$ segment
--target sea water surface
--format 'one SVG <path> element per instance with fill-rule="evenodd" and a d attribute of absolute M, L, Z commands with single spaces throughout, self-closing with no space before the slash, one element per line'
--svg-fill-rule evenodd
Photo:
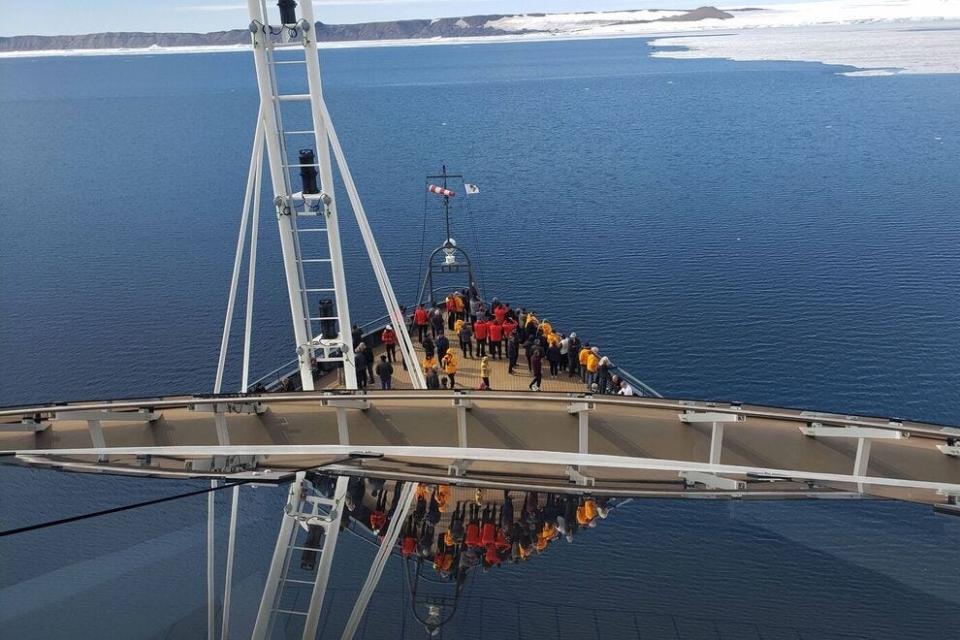
<path fill-rule="evenodd" d="M 850 78 L 819 64 L 652 59 L 644 39 L 598 41 L 334 50 L 322 53 L 328 102 L 399 298 L 411 301 L 417 292 L 422 252 L 443 240 L 437 203 L 424 198 L 424 176 L 446 165 L 482 188 L 479 195 L 455 201 L 454 236 L 478 257 L 484 293 L 526 306 L 605 348 L 616 361 L 668 396 L 728 399 L 960 424 L 960 76 Z M 245 53 L 0 60 L 0 404 L 207 391 L 212 385 L 257 104 L 251 57 Z M 802 638 L 956 638 L 960 587 L 960 522 L 918 506 L 875 501 L 769 503 L 636 501 L 615 512 L 598 528 L 529 562 L 472 578 L 447 637 Z M 0 540 L 0 628 L 13 637 L 201 637 L 205 634 L 204 498 L 194 498 Z M 198 483 L 81 476 L 0 466 L 0 523 L 6 528 L 196 488 Z M 259 487 L 243 491 L 232 629 L 241 637 L 253 621 L 285 491 Z M 292 339 L 272 214 L 264 202 L 253 373 L 268 371 L 291 357 Z M 323 635 L 336 638 L 374 552 L 364 541 L 346 535 L 338 551 Z M 371 638 L 417 637 L 399 564 L 393 564 L 375 597 L 361 636 Z M 342 193 L 344 243 L 353 315 L 360 321 L 383 314 L 374 281 Z M 226 495 L 218 498 L 219 540 L 225 540 Z M 289 128 L 310 128 L 304 114 L 290 117 Z M 234 357 L 226 386 L 240 380 Z"/>

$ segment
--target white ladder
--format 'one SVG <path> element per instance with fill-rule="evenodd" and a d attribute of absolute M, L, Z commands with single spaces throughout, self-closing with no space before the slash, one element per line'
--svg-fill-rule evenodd
<path fill-rule="evenodd" d="M 345 476 L 338 477 L 332 499 L 317 495 L 301 471 L 290 489 L 289 496 L 252 636 L 256 640 L 268 638 L 283 624 L 283 637 L 289 637 L 303 622 L 302 638 L 313 640 L 316 635 L 321 610 L 335 551 L 349 478 Z"/>
<path fill-rule="evenodd" d="M 312 362 L 343 362 L 345 387 L 357 388 L 350 318 L 334 190 L 329 138 L 323 116 L 319 61 L 310 2 L 301 3 L 302 19 L 295 25 L 271 26 L 265 4 L 257 0 L 248 0 L 252 20 L 251 29 L 269 166 L 279 227 L 284 266 L 303 390 L 313 390 Z M 278 70 L 288 66 L 303 67 L 309 89 L 307 93 L 283 93 Z M 312 128 L 297 130 L 284 129 L 284 114 L 297 107 L 307 107 Z M 299 187 L 302 168 L 315 172 L 320 194 L 304 194 Z M 303 141 L 294 148 L 311 148 L 314 154 L 313 162 L 302 162 L 298 153 L 291 157 L 288 142 Z M 277 59 L 278 49 L 304 55 L 295 59 Z M 329 276 L 324 268 L 318 275 L 318 266 L 329 266 Z M 329 300 L 333 305 L 320 306 L 323 300 Z M 313 241 L 325 235 L 326 243 Z M 286 83 L 292 80 L 285 74 Z"/>

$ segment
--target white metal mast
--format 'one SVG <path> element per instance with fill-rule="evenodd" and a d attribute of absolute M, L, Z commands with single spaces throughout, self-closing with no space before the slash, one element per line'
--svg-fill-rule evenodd
<path fill-rule="evenodd" d="M 357 388 L 349 312 L 327 134 L 321 108 L 322 99 L 318 56 L 311 25 L 306 18 L 293 25 L 279 26 L 280 43 L 275 43 L 264 4 L 256 0 L 248 0 L 254 56 L 269 169 L 280 234 L 281 249 L 303 390 L 313 390 L 312 361 L 343 361 L 345 387 Z M 278 62 L 274 58 L 277 47 L 302 49 L 304 60 L 279 61 L 305 65 L 309 89 L 307 94 L 282 93 L 276 71 Z M 326 232 L 328 255 L 304 257 L 301 250 L 301 231 L 298 227 L 299 216 L 322 217 L 326 227 L 314 227 L 309 231 Z M 313 131 L 288 131 L 283 128 L 283 109 L 297 103 L 309 104 Z M 290 168 L 319 168 L 322 190 L 321 194 L 308 194 L 294 190 Z M 313 135 L 317 163 L 305 163 L 292 159 L 287 150 L 287 137 Z M 304 270 L 307 265 L 329 265 L 332 287 L 310 287 Z M 339 329 L 337 337 L 322 336 L 313 328 L 324 321 L 338 323 Z M 324 294 L 333 299 L 336 309 L 333 315 L 320 315 L 319 299 Z M 312 8 L 306 1 L 304 14 Z M 311 294 L 318 294 L 313 305 Z M 312 308 L 319 310 L 312 316 Z"/>

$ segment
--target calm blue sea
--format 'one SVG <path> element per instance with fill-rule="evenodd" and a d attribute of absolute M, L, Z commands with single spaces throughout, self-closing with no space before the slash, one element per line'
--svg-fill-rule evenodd
<path fill-rule="evenodd" d="M 485 293 L 528 306 L 612 352 L 615 360 L 668 396 L 714 398 L 960 423 L 960 76 L 844 77 L 841 68 L 814 64 L 651 59 L 644 39 L 339 50 L 322 53 L 328 101 L 399 298 L 416 296 L 424 223 L 424 176 L 445 164 L 481 187 L 481 195 L 458 201 L 453 235 L 478 255 Z M 251 57 L 246 53 L 0 60 L 0 405 L 211 390 L 257 104 Z M 646 502 L 629 503 L 590 533 L 533 561 L 472 579 L 447 637 L 762 639 L 957 639 L 956 612 L 960 603 L 960 522 L 921 507 L 882 502 Z M 0 540 L 0 628 L 5 638 L 204 636 L 204 499 L 198 498 Z M 0 524 L 5 528 L 185 490 L 196 484 L 78 476 L 0 466 Z M 251 625 L 285 492 L 260 487 L 243 493 L 233 628 L 238 638 Z M 289 360 L 292 342 L 273 221 L 265 205 L 256 308 L 255 374 Z M 366 638 L 420 637 L 404 602 L 403 574 L 391 565 L 363 630 Z M 326 636 L 335 637 L 374 552 L 365 542 L 348 537 L 338 551 Z M 382 315 L 374 281 L 354 227 L 344 215 L 344 239 L 353 314 L 360 321 Z M 430 209 L 426 246 L 440 243 L 439 211 Z M 228 387 L 240 378 L 233 360 Z"/>

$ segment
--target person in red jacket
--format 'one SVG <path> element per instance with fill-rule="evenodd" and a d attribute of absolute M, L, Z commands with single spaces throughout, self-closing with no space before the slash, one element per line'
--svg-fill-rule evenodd
<path fill-rule="evenodd" d="M 467 547 L 474 548 L 481 548 L 480 524 L 479 517 L 479 505 L 472 503 L 469 507 L 470 518 L 466 528 L 465 543 Z"/>
<path fill-rule="evenodd" d="M 381 341 L 385 347 L 386 351 L 387 360 L 391 363 L 395 362 L 396 356 L 397 335 L 390 324 L 387 324 L 381 334 Z"/>
<path fill-rule="evenodd" d="M 494 311 L 495 320 L 498 322 L 503 323 L 510 308 L 505 304 L 500 304 L 494 308 L 493 313 Z"/>
<path fill-rule="evenodd" d="M 499 321 L 498 321 L 488 323 L 488 339 L 489 349 L 491 357 L 498 359 L 502 359 L 503 351 L 502 352 L 503 330 L 503 324 Z"/>
<path fill-rule="evenodd" d="M 518 328 L 518 324 L 512 317 L 508 317 L 503 323 L 503 333 L 505 341 L 510 339 Z"/>
<path fill-rule="evenodd" d="M 480 543 L 485 547 L 495 545 L 496 535 L 495 516 L 496 508 L 486 504 L 482 513 L 481 538 Z"/>
<path fill-rule="evenodd" d="M 477 343 L 477 357 L 481 358 L 486 355 L 486 346 L 488 334 L 488 323 L 481 315 L 474 324 L 474 333 Z"/>
<path fill-rule="evenodd" d="M 429 324 L 429 315 L 422 305 L 418 305 L 414 313 L 414 320 L 418 333 L 418 339 L 422 344 L 426 336 L 427 336 Z"/>
<path fill-rule="evenodd" d="M 411 513 L 404 525 L 402 545 L 402 554 L 404 558 L 410 557 L 416 552 L 417 544 L 417 537 L 416 526 L 414 521 L 414 517 Z"/>

